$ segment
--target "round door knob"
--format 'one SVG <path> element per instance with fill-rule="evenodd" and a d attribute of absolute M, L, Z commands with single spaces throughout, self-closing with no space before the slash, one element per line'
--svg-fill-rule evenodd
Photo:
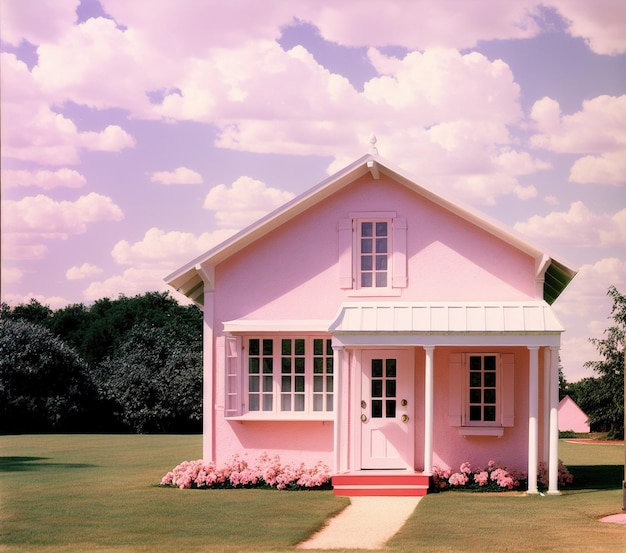
<path fill-rule="evenodd" d="M 361 406 L 364 410 L 365 409 L 367 405 L 365 401 L 363 399 L 361 402 Z"/>
<path fill-rule="evenodd" d="M 361 421 L 363 422 L 367 422 L 367 416 L 364 414 L 362 414 L 361 417 Z"/>
<path fill-rule="evenodd" d="M 407 407 L 408 401 L 406 399 L 402 399 L 401 402 L 401 406 L 405 407 L 406 405 Z"/>
<path fill-rule="evenodd" d="M 401 418 L 402 422 L 406 423 L 407 422 L 409 421 L 409 416 L 405 414 L 403 414 Z"/>

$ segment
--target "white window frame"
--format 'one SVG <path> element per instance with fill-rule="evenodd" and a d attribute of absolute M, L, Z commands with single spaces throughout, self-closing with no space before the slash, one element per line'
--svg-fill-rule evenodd
<path fill-rule="evenodd" d="M 353 273 L 356 279 L 356 289 L 377 292 L 392 289 L 392 274 L 391 276 L 393 247 L 392 236 L 392 218 L 362 218 L 355 220 L 354 245 L 354 260 Z M 364 225 L 370 225 L 371 234 L 363 235 Z M 385 232 L 383 235 L 379 231 L 380 225 L 385 225 Z M 379 277 L 384 275 L 384 285 L 379 285 Z M 369 248 L 365 252 L 363 247 L 364 243 L 369 243 Z M 362 266 L 367 259 L 371 264 L 367 267 Z M 380 260 L 384 260 L 384 268 L 378 266 Z M 380 248 L 384 239 L 384 251 Z M 364 284 L 364 280 L 369 280 L 369 284 Z M 367 274 L 369 279 L 364 278 Z"/>
<path fill-rule="evenodd" d="M 463 370 L 464 378 L 464 395 L 463 426 L 468 427 L 499 427 L 503 426 L 502 393 L 502 365 L 499 353 L 489 352 L 484 353 L 480 352 L 464 354 L 464 366 Z M 484 393 L 486 389 L 495 391 L 496 398 L 493 404 L 495 411 L 495 416 L 494 420 L 484 420 L 484 407 L 491 405 L 491 402 L 485 402 L 485 395 Z M 488 371 L 489 373 L 494 372 L 496 381 L 494 386 L 485 386 L 485 368 L 484 359 L 488 357 L 495 357 L 495 371 Z M 476 371 L 471 371 L 470 365 L 472 356 L 481 358 L 481 386 L 472 385 L 471 378 L 471 373 Z M 471 409 L 476 407 L 480 408 L 482 412 L 480 420 L 472 420 L 470 415 Z M 478 390 L 480 393 L 480 402 L 475 402 L 475 398 L 470 397 Z"/>
<path fill-rule="evenodd" d="M 286 419 L 323 420 L 332 420 L 336 395 L 335 384 L 335 369 L 330 335 L 293 335 L 281 334 L 279 335 L 251 335 L 243 337 L 243 384 L 244 408 L 241 417 L 230 418 Z M 263 354 L 263 340 L 272 341 L 272 355 L 250 355 L 250 340 L 259 340 L 260 353 Z M 251 359 L 259 359 L 259 372 L 250 373 Z M 304 355 L 295 352 L 296 340 L 302 340 L 304 344 Z M 283 340 L 291 341 L 291 349 L 289 353 L 282 353 Z M 271 379 L 269 372 L 263 373 L 263 359 L 272 362 L 265 365 L 272 366 Z M 322 340 L 322 350 L 316 354 L 316 340 Z M 289 364 L 290 372 L 283 372 L 283 365 L 286 371 Z M 258 385 L 250 386 L 256 380 Z M 300 385 L 303 377 L 304 387 Z"/>

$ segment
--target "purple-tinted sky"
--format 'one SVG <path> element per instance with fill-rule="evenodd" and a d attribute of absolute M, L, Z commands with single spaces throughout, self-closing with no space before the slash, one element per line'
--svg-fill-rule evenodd
<path fill-rule="evenodd" d="M 620 0 L 473 0 L 254 1 L 250 0 L 0 0 L 2 173 L 2 300 L 14 305 L 34 298 L 53 307 L 165 288 L 162 277 L 236 231 L 365 153 L 373 131 L 380 154 L 412 175 L 421 186 L 471 205 L 528 236 L 531 243 L 545 245 L 580 270 L 578 276 L 554 306 L 566 329 L 560 358 L 569 381 L 592 374 L 582 364 L 597 357 L 587 338 L 600 337 L 610 317 L 609 284 L 626 294 L 626 3 Z"/>

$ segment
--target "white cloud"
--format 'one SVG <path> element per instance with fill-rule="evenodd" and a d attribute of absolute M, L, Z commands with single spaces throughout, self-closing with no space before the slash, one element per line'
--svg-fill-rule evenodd
<path fill-rule="evenodd" d="M 176 231 L 166 232 L 154 226 L 146 232 L 142 240 L 131 244 L 125 240 L 119 241 L 112 250 L 112 255 L 116 263 L 123 265 L 131 265 L 135 267 L 157 266 L 162 267 L 161 279 L 165 276 L 165 272 L 174 270 L 177 265 L 190 260 L 200 255 L 207 250 L 228 238 L 237 231 L 230 229 L 223 229 L 197 236 L 191 233 Z"/>
<path fill-rule="evenodd" d="M 3 15 L 0 19 L 0 32 L 3 41 L 18 47 L 22 40 L 28 40 L 32 45 L 56 40 L 69 31 L 76 20 L 76 10 L 81 0 L 0 0 L 0 11 Z"/>
<path fill-rule="evenodd" d="M 93 277 L 103 272 L 102 268 L 92 265 L 88 263 L 84 263 L 80 266 L 74 266 L 67 270 L 66 275 L 67 280 L 80 280 Z"/>
<path fill-rule="evenodd" d="M 2 171 L 2 185 L 7 188 L 33 186 L 48 190 L 59 187 L 74 188 L 79 188 L 85 186 L 86 180 L 84 176 L 77 171 L 72 169 L 63 168 L 55 171 L 43 170 L 6 170 Z"/>
<path fill-rule="evenodd" d="M 612 185 L 615 186 L 626 185 L 626 147 L 624 151 L 606 153 L 599 156 L 585 156 L 577 160 L 573 165 L 570 172 L 569 181 L 573 182 L 587 184 L 585 183 Z"/>
<path fill-rule="evenodd" d="M 17 267 L 7 266 L 3 263 L 0 273 L 2 283 L 7 284 L 12 284 L 19 283 L 21 280 L 24 272 Z"/>
<path fill-rule="evenodd" d="M 544 217 L 537 215 L 531 217 L 525 222 L 519 222 L 514 225 L 515 229 L 529 237 L 538 241 L 587 247 L 619 247 L 626 244 L 626 208 L 612 215 L 608 214 L 598 214 L 591 212 L 583 202 L 578 201 L 571 204 L 567 212 L 552 212 Z"/>
<path fill-rule="evenodd" d="M 153 182 L 165 185 L 188 184 L 203 184 L 203 177 L 197 172 L 185 167 L 179 167 L 172 171 L 159 171 L 151 173 L 150 181 Z"/>
<path fill-rule="evenodd" d="M 135 146 L 135 139 L 120 127 L 117 125 L 109 125 L 103 131 L 99 132 L 90 131 L 78 134 L 79 144 L 86 149 L 92 151 L 101 151 L 116 152 L 126 148 L 131 148 Z"/>
<path fill-rule="evenodd" d="M 79 198 L 75 201 L 56 201 L 45 195 L 27 196 L 18 201 L 8 200 L 4 202 L 3 227 L 6 231 L 14 233 L 30 233 L 46 237 L 66 238 L 70 235 L 84 233 L 89 223 L 101 221 L 119 221 L 123 219 L 123 214 L 120 208 L 108 197 L 93 192 Z"/>
<path fill-rule="evenodd" d="M 259 219 L 276 208 L 282 205 L 294 197 L 293 193 L 268 187 L 262 182 L 243 175 L 231 184 L 230 188 L 224 184 L 220 184 L 212 188 L 206 196 L 203 207 L 215 212 L 216 222 L 220 227 L 241 228 Z"/>
<path fill-rule="evenodd" d="M 46 296 L 30 292 L 25 294 L 17 294 L 11 293 L 2 295 L 2 301 L 11 306 L 15 306 L 30 303 L 31 299 L 34 299 L 41 304 L 49 307 L 53 310 L 61 309 L 70 304 L 70 301 L 60 296 Z"/>

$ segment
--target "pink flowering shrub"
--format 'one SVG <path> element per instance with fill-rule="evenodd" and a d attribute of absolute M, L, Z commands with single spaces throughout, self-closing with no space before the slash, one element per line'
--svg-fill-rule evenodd
<path fill-rule="evenodd" d="M 527 476 L 499 465 L 496 461 L 490 460 L 486 467 L 474 469 L 466 462 L 461 465 L 459 471 L 454 473 L 448 468 L 434 467 L 432 479 L 432 487 L 434 491 L 442 491 L 448 489 L 460 489 L 476 491 L 504 491 L 518 489 L 525 489 Z M 573 482 L 573 476 L 560 461 L 558 476 L 560 489 Z M 548 485 L 548 471 L 545 463 L 540 463 L 538 470 L 538 487 L 545 489 Z"/>
<path fill-rule="evenodd" d="M 329 467 L 320 461 L 313 467 L 306 467 L 303 463 L 299 465 L 283 465 L 278 456 L 272 457 L 264 453 L 251 465 L 245 457 L 236 455 L 223 465 L 218 467 L 213 463 L 200 460 L 183 462 L 162 478 L 161 485 L 176 487 L 181 489 L 234 488 L 269 487 L 280 489 L 331 489 L 331 476 Z"/>

